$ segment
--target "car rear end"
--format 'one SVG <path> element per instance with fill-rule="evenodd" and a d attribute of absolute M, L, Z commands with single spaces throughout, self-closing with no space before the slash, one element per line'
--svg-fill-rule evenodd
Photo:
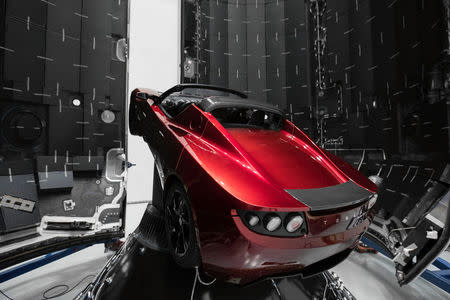
<path fill-rule="evenodd" d="M 211 181 L 199 180 L 204 183 L 197 193 L 190 191 L 196 213 L 203 267 L 206 272 L 217 278 L 240 284 L 247 284 L 264 278 L 303 274 L 310 275 L 327 270 L 344 260 L 354 248 L 371 222 L 369 211 L 376 198 L 376 186 L 352 167 L 339 161 L 318 147 L 291 123 L 285 120 L 279 112 L 259 105 L 211 97 L 202 107 L 211 123 L 209 130 L 205 130 L 202 139 L 214 144 L 220 134 L 227 142 L 216 143 L 214 150 L 208 152 L 208 159 L 203 158 L 203 152 L 198 150 L 194 156 Z M 214 201 L 202 198 L 206 187 L 217 186 L 217 191 L 209 194 L 214 195 Z M 221 156 L 220 151 L 234 154 Z M 226 208 L 226 215 L 222 214 Z"/>
<path fill-rule="evenodd" d="M 231 210 L 231 217 L 233 221 L 232 230 L 237 234 L 229 234 L 230 239 L 224 244 L 208 247 L 204 253 L 209 257 L 204 257 L 205 261 L 214 262 L 206 266 L 208 273 L 231 282 L 241 284 L 248 284 L 265 278 L 298 275 L 309 276 L 329 269 L 346 259 L 370 224 L 371 218 L 368 199 L 357 204 L 332 210 L 309 211 L 301 212 L 278 210 L 260 210 L 256 211 L 242 210 Z M 280 221 L 272 221 L 278 217 Z M 219 258 L 227 257 L 226 261 Z M 210 258 L 215 256 L 215 260 Z M 226 278 L 222 277 L 226 274 Z"/>

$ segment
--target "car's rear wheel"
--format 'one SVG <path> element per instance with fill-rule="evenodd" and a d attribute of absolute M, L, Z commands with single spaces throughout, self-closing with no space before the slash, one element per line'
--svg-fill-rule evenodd
<path fill-rule="evenodd" d="M 200 264 L 200 255 L 190 203 L 186 192 L 181 184 L 176 182 L 170 186 L 165 194 L 164 209 L 166 234 L 170 251 L 176 263 L 182 267 L 187 268 L 197 266 Z"/>

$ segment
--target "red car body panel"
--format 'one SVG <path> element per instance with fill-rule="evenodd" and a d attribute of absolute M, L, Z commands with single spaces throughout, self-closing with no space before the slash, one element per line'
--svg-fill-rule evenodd
<path fill-rule="evenodd" d="M 215 277 L 244 284 L 266 277 L 300 271 L 305 268 L 340 253 L 349 252 L 356 244 L 370 223 L 370 214 L 365 214 L 363 222 L 352 228 L 348 228 L 350 221 L 367 205 L 367 201 L 351 207 L 341 208 L 334 211 L 310 212 L 310 207 L 291 196 L 286 190 L 293 189 L 313 189 L 334 186 L 352 181 L 374 194 L 377 189 L 376 185 L 338 157 L 319 148 L 300 130 L 287 120 L 281 130 L 275 131 L 242 128 L 226 129 L 209 113 L 192 104 L 174 118 L 168 117 L 161 108 L 150 100 L 146 102 L 135 99 L 145 115 L 144 136 L 151 147 L 163 184 L 175 177 L 182 182 L 189 196 L 195 221 L 204 270 Z M 308 233 L 300 237 L 276 237 L 259 234 L 248 229 L 237 214 L 236 210 L 271 211 L 285 212 L 290 211 L 305 212 Z"/>
<path fill-rule="evenodd" d="M 248 155 L 254 159 L 255 163 L 269 175 L 271 180 L 279 186 L 285 189 L 310 189 L 336 185 L 347 182 L 348 178 L 339 170 L 323 155 L 307 143 L 289 133 L 284 130 L 278 131 L 274 131 L 255 129 L 237 128 L 228 129 L 232 136 L 244 149 Z M 314 177 L 309 175 L 314 173 Z"/>

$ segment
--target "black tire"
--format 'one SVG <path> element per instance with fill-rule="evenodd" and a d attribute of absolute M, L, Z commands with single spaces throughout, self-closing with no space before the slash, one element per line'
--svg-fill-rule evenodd
<path fill-rule="evenodd" d="M 170 186 L 165 194 L 164 205 L 164 215 L 166 235 L 168 242 L 169 250 L 175 262 L 180 266 L 184 268 L 191 268 L 196 266 L 200 266 L 201 258 L 197 240 L 195 227 L 190 203 L 186 192 L 182 184 L 175 182 Z"/>

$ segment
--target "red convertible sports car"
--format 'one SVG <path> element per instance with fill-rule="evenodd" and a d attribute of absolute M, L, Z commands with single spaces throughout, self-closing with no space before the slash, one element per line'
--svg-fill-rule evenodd
<path fill-rule="evenodd" d="M 214 277 L 240 284 L 245 284 L 264 278 L 287 276 L 295 274 L 311 275 L 330 268 L 344 260 L 356 245 L 371 222 L 371 208 L 375 204 L 377 186 L 341 159 L 317 146 L 300 130 L 284 117 L 283 112 L 272 106 L 247 99 L 245 94 L 225 88 L 193 84 L 178 85 L 162 94 L 146 89 L 135 89 L 131 96 L 129 121 L 131 134 L 142 136 L 152 151 L 161 185 L 162 197 L 154 199 L 153 205 L 164 213 L 167 238 L 174 260 L 183 267 L 200 266 L 204 272 Z"/>

